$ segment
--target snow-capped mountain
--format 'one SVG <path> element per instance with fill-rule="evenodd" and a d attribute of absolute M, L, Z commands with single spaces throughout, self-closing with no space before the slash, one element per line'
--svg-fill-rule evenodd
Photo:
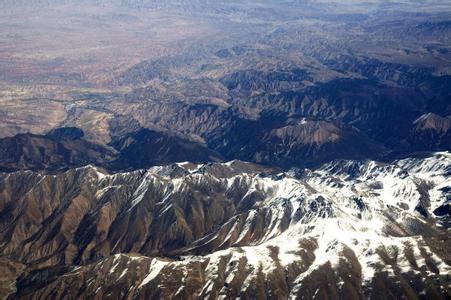
<path fill-rule="evenodd" d="M 109 174 L 92 166 L 75 169 L 56 175 L 44 175 L 28 171 L 4 174 L 0 180 L 0 246 L 4 255 L 2 259 L 8 284 L 17 284 L 17 291 L 5 289 L 14 298 L 88 298 L 195 299 L 268 298 L 273 299 L 296 298 L 401 298 L 413 295 L 442 298 L 449 297 L 449 274 L 451 270 L 449 251 L 449 200 L 451 196 L 451 153 L 441 152 L 429 157 L 404 159 L 388 163 L 369 161 L 335 161 L 314 170 L 293 170 L 285 173 L 241 161 L 200 165 L 183 163 L 126 173 Z"/>

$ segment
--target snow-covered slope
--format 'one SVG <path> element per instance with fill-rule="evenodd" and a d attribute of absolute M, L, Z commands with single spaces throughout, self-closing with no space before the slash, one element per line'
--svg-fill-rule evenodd
<path fill-rule="evenodd" d="M 8 174 L 2 178 L 0 203 L 2 219 L 0 234 L 3 254 L 26 265 L 29 271 L 20 278 L 18 297 L 43 297 L 71 295 L 122 298 L 246 298 L 363 298 L 387 295 L 397 298 L 413 295 L 443 298 L 449 297 L 450 249 L 448 228 L 451 184 L 451 153 L 438 153 L 430 157 L 406 159 L 387 164 L 370 161 L 340 161 L 329 163 L 318 169 L 283 173 L 237 161 L 224 164 L 195 165 L 184 163 L 141 171 L 108 175 L 92 167 L 82 168 L 54 176 L 40 175 L 30 172 Z M 25 177 L 30 186 L 18 187 L 20 180 Z M 12 194 L 18 195 L 15 200 L 8 197 Z M 64 292 L 72 289 L 79 291 L 74 293 Z"/>

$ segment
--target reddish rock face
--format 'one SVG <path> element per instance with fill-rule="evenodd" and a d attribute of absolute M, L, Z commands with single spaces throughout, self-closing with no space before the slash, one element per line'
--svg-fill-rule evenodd
<path fill-rule="evenodd" d="M 443 203 L 449 181 L 450 155 L 445 153 L 422 159 L 407 159 L 388 164 L 346 161 L 331 163 L 302 175 L 286 174 L 239 161 L 223 164 L 196 165 L 185 163 L 126 173 L 108 174 L 93 167 L 79 168 L 55 175 L 45 175 L 27 171 L 2 175 L 0 183 L 0 246 L 7 275 L 1 293 L 7 294 L 14 291 L 7 287 L 16 284 L 17 290 L 11 298 L 140 298 L 144 299 L 175 298 L 270 298 L 357 298 L 376 297 L 390 293 L 398 297 L 420 292 L 446 298 L 449 255 L 443 227 L 449 216 L 438 217 L 432 212 Z"/>

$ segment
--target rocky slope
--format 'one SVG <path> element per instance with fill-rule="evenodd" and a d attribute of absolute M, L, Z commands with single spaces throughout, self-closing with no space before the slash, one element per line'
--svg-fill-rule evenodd
<path fill-rule="evenodd" d="M 17 267 L 10 277 L 12 283 L 17 276 L 17 291 L 8 297 L 15 299 L 48 298 L 166 299 L 223 298 L 272 298 L 327 299 L 340 297 L 347 299 L 420 297 L 442 299 L 450 297 L 449 282 L 450 262 L 449 213 L 451 158 L 450 153 L 438 153 L 430 157 L 405 159 L 386 164 L 369 161 L 338 161 L 329 163 L 315 170 L 292 170 L 286 173 L 239 161 L 201 165 L 182 163 L 126 173 L 109 174 L 92 166 L 72 170 L 55 175 L 45 175 L 27 171 L 3 174 L 0 183 L 0 249 L 3 258 L 11 264 L 24 265 L 26 270 Z"/>

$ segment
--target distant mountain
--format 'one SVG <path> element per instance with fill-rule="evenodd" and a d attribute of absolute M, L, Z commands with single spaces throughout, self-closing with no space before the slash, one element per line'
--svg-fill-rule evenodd
<path fill-rule="evenodd" d="M 369 158 L 389 161 L 395 157 L 405 157 L 420 151 L 430 151 L 445 150 L 451 148 L 450 140 L 451 124 L 449 117 L 442 117 L 431 113 L 423 115 L 404 128 L 398 126 L 387 138 L 385 142 L 369 137 L 365 131 L 338 121 L 317 120 L 306 117 L 291 117 L 279 113 L 267 112 L 255 120 L 244 119 L 234 115 L 227 111 L 210 114 L 211 121 L 221 126 L 216 128 L 203 122 L 205 144 L 188 139 L 184 135 L 141 128 L 134 121 L 111 125 L 115 133 L 108 145 L 98 145 L 84 139 L 83 131 L 74 127 L 58 128 L 50 131 L 45 135 L 21 134 L 11 137 L 0 139 L 0 169 L 7 171 L 26 169 L 55 171 L 92 164 L 112 170 L 134 170 L 183 161 L 201 163 L 237 159 L 288 169 L 292 167 L 314 167 L 334 159 L 362 159 Z M 391 129 L 384 125 L 385 129 L 371 127 L 369 132 L 373 135 Z M 203 115 L 208 106 L 198 105 L 199 114 Z M 183 117 L 178 117 L 176 126 L 183 125 Z M 199 122 L 194 117 L 187 117 L 186 122 Z M 181 107 L 177 113 L 184 114 L 185 107 Z M 400 140 L 395 140 L 395 136 L 400 136 Z M 198 114 L 190 110 L 190 114 Z"/>
<path fill-rule="evenodd" d="M 267 128 L 268 124 L 264 119 L 257 122 L 236 122 L 225 131 L 223 136 L 216 137 L 211 146 L 227 157 L 288 168 L 292 166 L 310 166 L 317 165 L 330 160 L 330 158 L 339 159 L 375 158 L 383 156 L 388 150 L 382 145 L 372 140 L 355 128 L 335 122 L 320 121 L 303 118 L 293 118 L 284 123 Z"/>
<path fill-rule="evenodd" d="M 29 53 L 5 52 L 16 60 L 0 66 L 5 95 L 16 95 L 15 85 L 30 91 L 21 96 L 11 96 L 0 112 L 0 136 L 10 136 L 19 132 L 47 132 L 56 128 L 56 140 L 60 134 L 78 134 L 58 132 L 57 124 L 83 129 L 87 137 L 80 137 L 111 151 L 116 147 L 121 154 L 108 162 L 107 168 L 129 170 L 185 160 L 200 162 L 238 159 L 279 167 L 313 167 L 335 159 L 379 159 L 410 156 L 419 151 L 446 151 L 451 149 L 449 144 L 450 128 L 433 121 L 415 122 L 428 113 L 447 119 L 451 114 L 451 81 L 447 37 L 451 24 L 447 12 L 451 7 L 446 1 L 270 1 L 212 1 L 208 0 L 164 1 L 82 1 L 35 1 L 16 1 L 16 5 L 30 3 L 29 11 L 19 9 L 19 14 L 30 15 L 30 23 L 11 25 L 7 44 L 25 43 L 27 36 L 44 49 L 54 49 L 43 39 L 39 40 L 33 32 L 35 26 L 52 34 L 60 51 L 46 55 L 45 50 L 32 62 L 18 59 L 28 57 Z M 65 45 L 72 44 L 72 32 L 85 32 L 90 41 L 77 34 L 81 54 Z M 40 3 L 73 3 L 54 9 L 45 9 L 35 16 L 34 2 L 37 11 Z M 86 158 L 86 162 L 105 166 L 104 161 Z M 160 17 L 174 24 L 173 28 L 156 21 Z M 68 21 L 67 26 L 53 26 L 61 20 Z M 139 7 L 162 8 L 141 11 Z M 31 45 L 21 44 L 20 49 L 29 49 Z M 100 4 L 95 9 L 85 3 Z M 10 0 L 4 6 L 15 7 Z M 50 106 L 54 114 L 45 113 Z"/>
<path fill-rule="evenodd" d="M 27 170 L 36 170 L 55 171 L 84 166 L 91 164 L 115 170 L 125 170 L 146 168 L 157 165 L 162 165 L 175 162 L 186 161 L 200 162 L 221 161 L 221 156 L 215 152 L 198 143 L 180 138 L 170 134 L 143 129 L 135 132 L 115 137 L 109 147 L 98 145 L 83 139 L 84 132 L 77 128 L 58 128 L 45 135 L 21 134 L 11 137 L 0 139 L 0 170 L 4 171 Z"/>
<path fill-rule="evenodd" d="M 209 162 L 215 162 L 222 161 L 221 155 L 200 144 L 170 134 L 158 132 L 146 129 L 141 130 L 113 139 L 110 145 L 119 152 L 118 157 L 109 164 L 109 168 L 118 169 L 122 170 L 127 169 L 133 170 L 134 169 L 146 168 L 157 165 L 168 164 L 175 162 L 188 161 L 196 163 Z"/>
<path fill-rule="evenodd" d="M 73 127 L 64 127 L 60 128 L 56 128 L 49 131 L 46 135 L 48 137 L 58 140 L 76 140 L 80 139 L 84 137 L 84 133 L 81 129 Z"/>
<path fill-rule="evenodd" d="M 408 155 L 408 153 L 419 152 L 427 152 L 438 149 L 449 149 L 451 146 L 451 117 L 442 117 L 433 113 L 428 113 L 422 115 L 412 122 L 409 132 L 405 138 L 401 140 L 397 146 L 396 150 L 391 153 L 391 156 L 400 157 Z"/>
<path fill-rule="evenodd" d="M 410 144 L 411 149 L 429 150 L 439 148 L 446 149 L 451 148 L 451 115 L 446 117 L 442 117 L 438 115 L 432 113 L 428 113 L 418 118 L 414 123 L 414 127 L 411 133 L 408 138 L 408 141 Z"/>
<path fill-rule="evenodd" d="M 110 160 L 115 155 L 112 151 L 100 146 L 81 139 L 83 132 L 79 130 L 66 128 L 52 131 L 47 135 L 21 134 L 11 137 L 0 139 L 0 169 L 4 171 L 19 170 L 64 170 L 73 167 L 83 166 L 89 164 L 96 164 L 100 165 Z"/>

